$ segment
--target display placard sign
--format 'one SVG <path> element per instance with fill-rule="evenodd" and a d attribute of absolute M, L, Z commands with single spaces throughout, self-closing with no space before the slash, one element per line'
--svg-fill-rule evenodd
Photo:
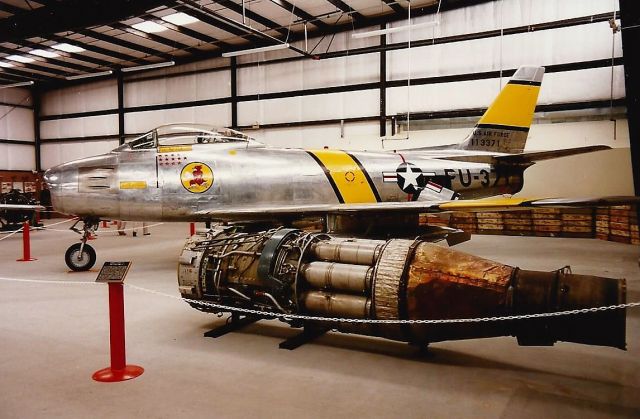
<path fill-rule="evenodd" d="M 124 283 L 125 278 L 131 265 L 130 260 L 125 262 L 105 262 L 102 267 L 95 282 L 106 283 Z"/>

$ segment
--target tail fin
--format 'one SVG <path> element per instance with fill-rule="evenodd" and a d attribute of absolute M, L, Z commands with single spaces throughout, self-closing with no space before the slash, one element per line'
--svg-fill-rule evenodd
<path fill-rule="evenodd" d="M 523 66 L 519 68 L 502 90 L 497 97 L 478 122 L 469 136 L 458 147 L 465 150 L 491 151 L 505 153 L 519 153 L 524 150 L 530 126 L 532 121 L 543 76 L 545 71 L 544 67 Z"/>

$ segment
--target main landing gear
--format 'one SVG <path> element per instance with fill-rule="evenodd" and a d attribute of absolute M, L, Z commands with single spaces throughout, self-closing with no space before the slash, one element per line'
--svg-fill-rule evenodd
<path fill-rule="evenodd" d="M 68 267 L 74 271 L 86 271 L 92 268 L 96 261 L 96 251 L 86 242 L 89 238 L 97 229 L 99 225 L 99 218 L 85 218 L 77 221 L 70 227 L 71 230 L 82 235 L 80 243 L 76 243 L 69 247 L 65 254 L 65 261 Z M 82 221 L 82 227 L 78 229 L 77 225 Z"/>

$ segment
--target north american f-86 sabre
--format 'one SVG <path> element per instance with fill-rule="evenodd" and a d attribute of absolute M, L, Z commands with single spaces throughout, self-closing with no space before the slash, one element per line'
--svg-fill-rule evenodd
<path fill-rule="evenodd" d="M 188 239 L 179 258 L 178 279 L 181 294 L 197 309 L 213 312 L 229 311 L 199 301 L 258 310 L 266 317 L 277 318 L 304 329 L 307 337 L 332 329 L 418 343 L 489 336 L 515 335 L 521 344 L 548 345 L 560 340 L 625 348 L 625 314 L 623 310 L 560 317 L 479 324 L 373 324 L 347 322 L 343 319 L 405 320 L 458 318 L 563 311 L 625 302 L 625 280 L 575 275 L 563 270 L 551 272 L 526 271 L 451 250 L 433 243 L 445 239 L 452 245 L 469 238 L 463 231 L 441 227 L 417 226 L 418 213 L 567 205 L 607 205 L 636 201 L 635 197 L 586 200 L 531 200 L 515 198 L 477 199 L 517 193 L 523 187 L 523 172 L 537 161 L 608 149 L 605 145 L 553 151 L 524 152 L 544 72 L 542 67 L 520 67 L 463 142 L 451 145 L 392 151 L 348 151 L 328 149 L 310 150 L 269 147 L 235 130 L 188 124 L 163 125 L 105 154 L 66 163 L 48 170 L 45 175 L 55 210 L 78 216 L 83 227 L 72 227 L 84 236 L 67 250 L 66 263 L 73 270 L 88 270 L 96 261 L 96 253 L 85 241 L 102 219 L 158 221 L 220 221 L 213 229 Z M 293 228 L 294 222 L 305 217 L 324 217 L 324 231 L 318 234 Z M 325 323 L 291 318 L 291 314 L 333 317 L 334 321 Z"/>

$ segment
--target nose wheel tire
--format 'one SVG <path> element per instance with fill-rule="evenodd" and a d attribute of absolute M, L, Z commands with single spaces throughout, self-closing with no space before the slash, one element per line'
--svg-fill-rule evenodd
<path fill-rule="evenodd" d="M 70 269 L 74 271 L 86 271 L 93 267 L 96 261 L 96 252 L 89 244 L 85 244 L 81 253 L 80 250 L 83 243 L 76 243 L 68 248 L 65 254 L 65 262 Z"/>

